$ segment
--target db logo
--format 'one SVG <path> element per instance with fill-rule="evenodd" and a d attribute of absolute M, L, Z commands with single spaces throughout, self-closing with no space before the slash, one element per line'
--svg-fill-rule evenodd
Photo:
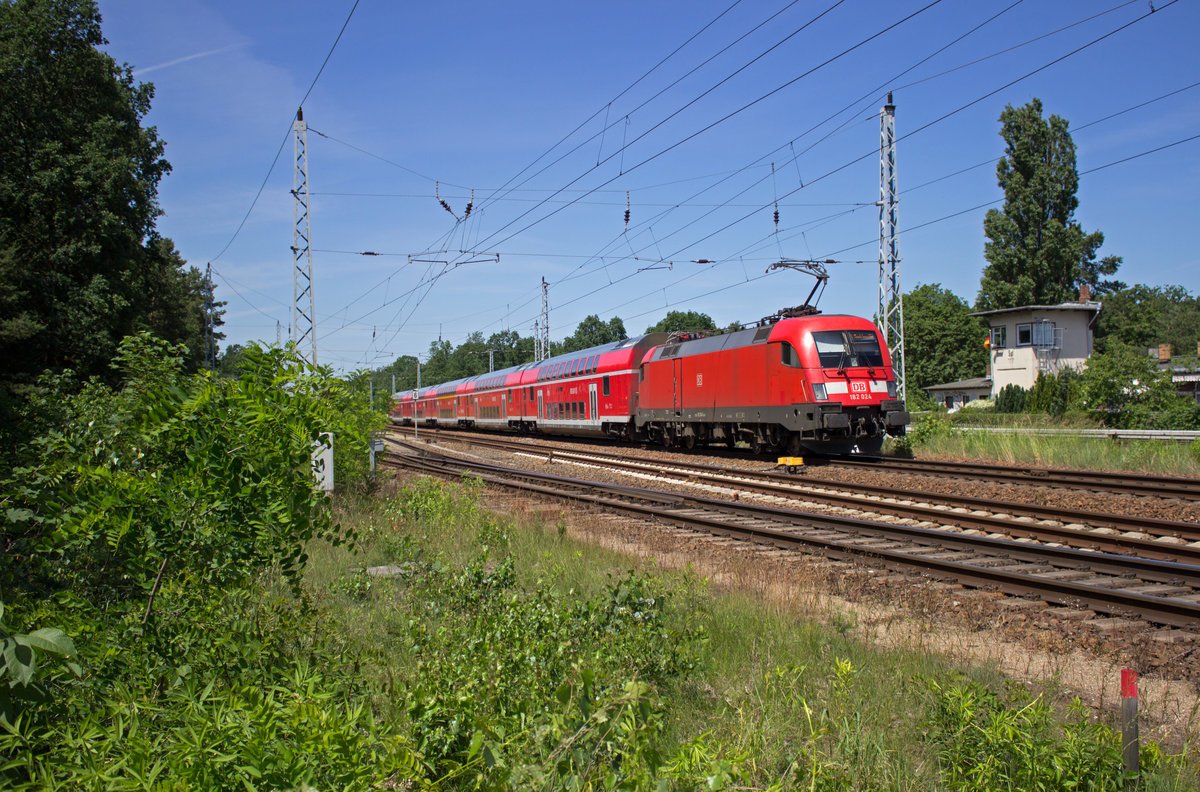
<path fill-rule="evenodd" d="M 701 373 L 697 373 L 696 378 L 696 387 L 702 387 L 703 380 L 703 376 Z"/>
<path fill-rule="evenodd" d="M 851 390 L 855 392 L 865 392 L 868 390 L 866 382 L 851 382 Z"/>

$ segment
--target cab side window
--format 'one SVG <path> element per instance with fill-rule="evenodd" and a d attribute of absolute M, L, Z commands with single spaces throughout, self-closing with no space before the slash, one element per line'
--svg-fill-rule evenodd
<path fill-rule="evenodd" d="M 781 362 L 783 366 L 788 367 L 800 368 L 801 364 L 797 353 L 793 346 L 788 342 L 785 341 L 781 343 Z"/>

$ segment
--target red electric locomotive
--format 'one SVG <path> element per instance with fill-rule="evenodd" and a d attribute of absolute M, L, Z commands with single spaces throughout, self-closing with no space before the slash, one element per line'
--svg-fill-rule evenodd
<path fill-rule="evenodd" d="M 656 333 L 394 396 L 392 419 L 399 423 L 421 423 L 552 434 L 604 436 L 691 448 L 699 444 L 747 442 L 756 453 L 764 450 L 834 454 L 878 452 L 887 433 L 902 434 L 909 418 L 898 398 L 889 355 L 876 327 L 866 319 L 849 316 L 804 315 L 737 332 L 701 337 Z"/>
<path fill-rule="evenodd" d="M 643 362 L 640 400 L 634 416 L 638 433 L 668 446 L 679 445 L 687 448 L 706 443 L 747 441 L 755 453 L 766 450 L 799 454 L 802 449 L 822 454 L 878 453 L 886 434 L 902 434 L 909 418 L 898 398 L 890 357 L 877 328 L 865 318 L 836 315 L 807 315 L 722 335 L 668 342 L 655 347 Z"/>

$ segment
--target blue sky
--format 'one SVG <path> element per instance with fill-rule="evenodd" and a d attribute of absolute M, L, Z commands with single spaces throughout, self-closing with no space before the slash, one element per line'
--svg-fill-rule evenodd
<path fill-rule="evenodd" d="M 1003 148 L 997 119 L 1004 106 L 1037 98 L 1072 124 L 1081 174 L 1077 220 L 1107 237 L 1100 254 L 1125 257 L 1118 277 L 1128 283 L 1177 284 L 1199 293 L 1200 138 L 1200 117 L 1199 0 L 1113 0 L 845 0 L 558 3 L 401 3 L 361 0 L 307 101 L 318 359 L 342 370 L 385 365 L 399 355 L 422 353 L 440 336 L 459 344 L 472 330 L 533 332 L 543 277 L 551 283 L 551 336 L 562 339 L 585 315 L 619 316 L 634 334 L 672 310 L 703 310 L 721 324 L 751 321 L 804 300 L 812 280 L 793 272 L 763 273 L 780 257 L 835 259 L 821 309 L 871 316 L 878 301 L 879 110 L 890 88 L 897 107 L 900 251 L 904 289 L 937 282 L 973 303 L 983 263 L 982 205 L 1001 198 L 993 167 Z M 162 183 L 160 228 L 198 268 L 212 261 L 220 299 L 227 300 L 226 344 L 287 337 L 292 293 L 292 118 L 353 6 L 352 0 L 307 4 L 213 0 L 100 0 L 109 52 L 157 88 L 149 123 L 158 127 L 174 170 Z M 473 213 L 461 222 L 435 200 L 435 189 L 460 219 L 474 189 Z M 282 153 L 248 217 L 247 213 L 285 137 Z M 1161 146 L 1169 148 L 1104 168 Z"/>

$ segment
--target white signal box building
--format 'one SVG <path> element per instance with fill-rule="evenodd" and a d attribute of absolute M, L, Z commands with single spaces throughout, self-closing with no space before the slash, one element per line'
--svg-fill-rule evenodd
<path fill-rule="evenodd" d="M 1093 350 L 1093 326 L 1102 306 L 1100 302 L 1091 301 L 1085 291 L 1081 296 L 1081 301 L 1050 306 L 1034 305 L 980 312 L 970 315 L 985 317 L 991 326 L 990 345 L 990 363 L 993 397 L 1010 383 L 1027 389 L 1033 386 L 1039 373 L 1055 374 L 1067 368 L 1083 369 Z"/>

